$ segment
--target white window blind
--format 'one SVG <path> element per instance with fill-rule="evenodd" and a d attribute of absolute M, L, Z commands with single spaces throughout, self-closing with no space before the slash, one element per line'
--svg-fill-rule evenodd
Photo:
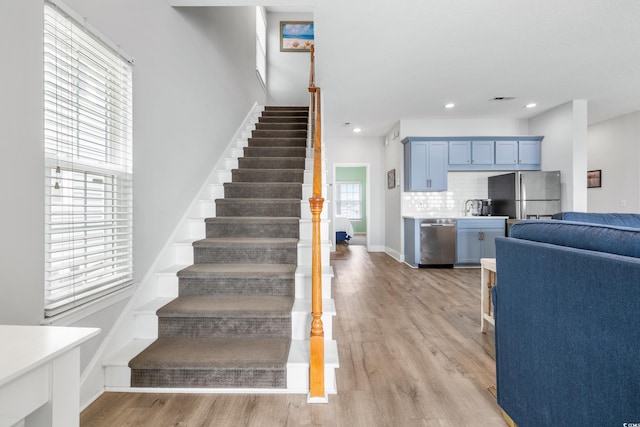
<path fill-rule="evenodd" d="M 256 8 L 256 71 L 259 79 L 264 88 L 266 86 L 266 68 L 267 64 L 266 53 L 266 12 L 264 7 L 258 6 Z"/>
<path fill-rule="evenodd" d="M 44 9 L 44 135 L 46 218 L 45 231 L 45 317 L 50 317 L 129 285 L 133 283 L 132 210 L 132 68 L 128 62 L 53 4 L 46 2 Z"/>
<path fill-rule="evenodd" d="M 349 219 L 358 220 L 362 220 L 362 208 L 361 183 L 357 182 L 337 182 L 337 193 L 336 202 L 337 214 L 345 217 Z"/>

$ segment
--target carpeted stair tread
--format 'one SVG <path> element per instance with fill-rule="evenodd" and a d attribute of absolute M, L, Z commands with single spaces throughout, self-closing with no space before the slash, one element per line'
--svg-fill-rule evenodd
<path fill-rule="evenodd" d="M 304 169 L 232 169 L 232 182 L 275 182 L 304 183 Z"/>
<path fill-rule="evenodd" d="M 219 237 L 215 238 L 207 238 L 198 240 L 193 243 L 193 247 L 198 247 L 216 245 L 244 245 L 267 246 L 279 245 L 284 246 L 297 245 L 299 239 L 291 238 L 258 238 L 226 237 Z"/>
<path fill-rule="evenodd" d="M 298 224 L 301 218 L 297 217 L 253 217 L 248 216 L 244 217 L 210 217 L 205 219 L 205 223 L 224 223 L 228 224 L 235 223 L 250 223 L 266 225 L 273 224 Z"/>
<path fill-rule="evenodd" d="M 129 362 L 129 366 L 133 369 L 281 369 L 286 365 L 291 340 L 287 338 L 272 338 L 215 337 L 217 338 L 160 338 L 153 343 L 143 352 Z"/>
<path fill-rule="evenodd" d="M 202 295 L 198 296 L 191 296 L 179 297 L 157 310 L 158 317 L 222 317 L 226 316 L 241 317 L 278 317 L 290 315 L 293 304 L 293 298 L 286 296 L 259 296 L 237 295 Z"/>
<path fill-rule="evenodd" d="M 264 110 L 274 111 L 275 110 L 296 110 L 309 111 L 309 107 L 308 106 L 288 105 L 269 105 L 264 107 Z"/>
<path fill-rule="evenodd" d="M 304 169 L 306 160 L 304 157 L 239 157 L 238 162 L 239 168 L 258 169 Z"/>
<path fill-rule="evenodd" d="M 256 129 L 259 130 L 307 130 L 309 124 L 305 123 L 256 123 Z"/>
<path fill-rule="evenodd" d="M 247 139 L 248 147 L 299 147 L 306 148 L 307 142 L 307 138 L 277 138 L 251 137 Z"/>
<path fill-rule="evenodd" d="M 235 199 L 216 199 L 216 215 L 219 217 L 231 217 L 236 216 L 240 217 L 257 216 L 272 217 L 293 216 L 300 217 L 301 213 L 301 200 L 291 199 L 269 199 L 237 198 Z"/>
<path fill-rule="evenodd" d="M 302 158 L 306 157 L 306 147 L 286 146 L 275 147 L 273 146 L 250 146 L 248 147 L 244 147 L 243 152 L 245 157 L 302 157 Z"/>
<path fill-rule="evenodd" d="M 296 217 L 214 217 L 205 219 L 206 235 L 207 238 L 221 237 L 233 237 L 270 238 L 274 237 L 289 238 L 299 238 L 299 228 L 300 218 Z"/>
<path fill-rule="evenodd" d="M 289 183 L 273 182 L 269 183 L 253 182 L 236 182 L 228 183 L 223 184 L 224 194 L 225 198 L 246 198 L 261 199 L 286 198 L 300 200 L 302 196 L 302 183 Z"/>
<path fill-rule="evenodd" d="M 194 263 L 240 264 L 249 262 L 279 264 L 295 264 L 297 260 L 297 249 L 298 239 L 294 238 L 244 238 L 220 237 L 203 239 L 193 243 L 194 253 Z"/>
<path fill-rule="evenodd" d="M 295 273 L 297 266 L 289 264 L 223 264 L 204 263 L 192 265 L 181 270 L 177 273 L 179 278 L 208 278 L 212 276 L 220 277 L 245 278 L 262 278 L 266 276 L 278 276 L 287 277 Z"/>
<path fill-rule="evenodd" d="M 261 123 L 308 123 L 308 116 L 262 116 L 257 120 Z"/>
<path fill-rule="evenodd" d="M 300 110 L 265 110 L 262 114 L 263 117 L 282 117 L 286 116 L 299 117 L 308 117 L 308 111 Z"/>

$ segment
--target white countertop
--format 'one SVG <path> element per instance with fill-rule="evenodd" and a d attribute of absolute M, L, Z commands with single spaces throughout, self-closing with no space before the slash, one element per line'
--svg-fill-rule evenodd
<path fill-rule="evenodd" d="M 98 334 L 101 330 L 97 328 L 89 328 L 41 326 L 0 325 L 0 339 L 3 344 L 3 349 L 0 353 L 0 387 L 33 368 L 54 358 L 60 354 Z"/>

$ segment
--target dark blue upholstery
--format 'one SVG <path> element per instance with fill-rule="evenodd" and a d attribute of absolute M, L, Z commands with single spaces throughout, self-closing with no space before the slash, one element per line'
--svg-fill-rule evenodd
<path fill-rule="evenodd" d="M 625 423 L 640 423 L 640 258 L 640 231 L 630 228 L 552 221 L 521 221 L 512 227 L 510 238 L 496 238 L 497 285 L 492 290 L 495 312 L 496 368 L 498 403 L 520 427 L 571 426 L 621 426 Z"/>
<path fill-rule="evenodd" d="M 553 215 L 553 219 L 559 219 L 568 221 L 592 223 L 640 228 L 640 214 L 622 213 L 598 213 L 576 212 L 563 212 L 558 214 Z"/>

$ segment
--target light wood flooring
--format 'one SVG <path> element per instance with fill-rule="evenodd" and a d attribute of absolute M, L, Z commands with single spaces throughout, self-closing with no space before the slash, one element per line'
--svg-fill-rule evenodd
<path fill-rule="evenodd" d="M 479 321 L 480 269 L 413 269 L 382 253 L 367 253 L 365 246 L 339 245 L 331 260 L 334 270 L 333 291 L 338 315 L 334 320 L 334 338 L 338 341 L 340 364 L 337 374 L 338 395 L 329 395 L 329 403 L 308 405 L 304 395 L 229 395 L 105 393 L 81 413 L 81 426 L 267 426 L 362 426 L 493 427 L 506 425 L 494 398 L 488 389 L 495 384 L 493 328 L 481 335 Z"/>

